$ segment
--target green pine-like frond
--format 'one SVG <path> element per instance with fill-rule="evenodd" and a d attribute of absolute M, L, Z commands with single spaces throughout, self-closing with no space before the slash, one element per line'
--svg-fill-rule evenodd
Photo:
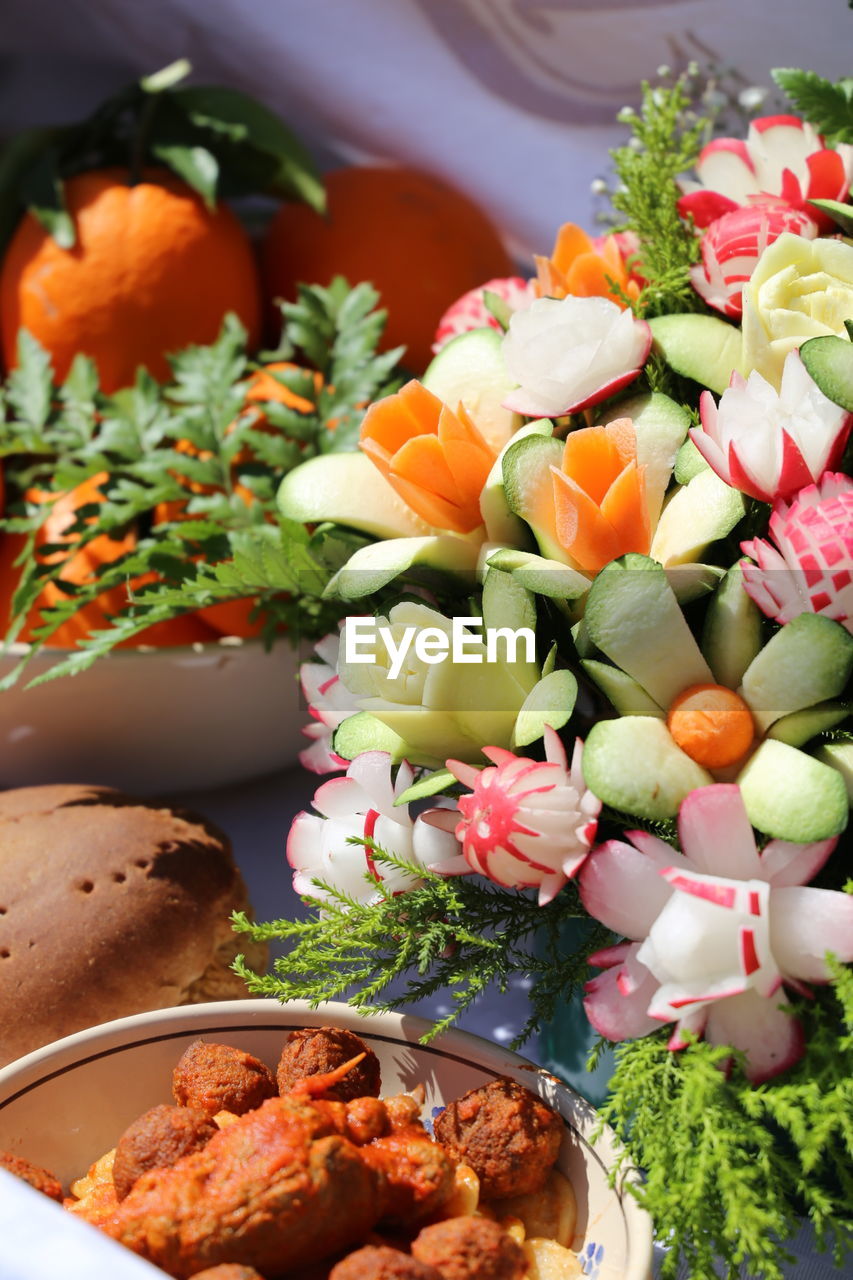
<path fill-rule="evenodd" d="M 659 1236 L 671 1244 L 661 1274 L 667 1280 L 687 1261 L 690 1276 L 713 1276 L 718 1258 L 724 1263 L 726 1280 L 735 1280 L 744 1261 L 755 1280 L 783 1280 L 785 1256 L 783 1242 L 797 1233 L 802 1217 L 810 1218 L 822 1247 L 832 1247 L 838 1259 L 853 1243 L 853 973 L 836 965 L 835 985 L 795 1011 L 804 1023 L 808 1049 L 798 1066 L 759 1087 L 749 1083 L 736 1063 L 727 1070 L 728 1050 L 697 1042 L 677 1054 L 667 1049 L 667 1032 L 620 1045 L 615 1051 L 616 1067 L 602 1117 L 616 1129 L 645 1177 L 636 1194 L 654 1218 Z"/>
<path fill-rule="evenodd" d="M 619 117 L 631 127 L 632 136 L 628 144 L 612 152 L 619 184 L 612 196 L 613 207 L 625 218 L 625 226 L 639 238 L 635 267 L 646 282 L 634 307 L 639 315 L 652 316 L 674 312 L 704 310 L 704 304 L 690 284 L 689 269 L 699 258 L 699 243 L 691 228 L 678 216 L 677 202 L 681 192 L 676 179 L 692 167 L 710 132 L 710 120 L 694 116 L 682 78 L 670 86 L 644 84 L 640 112 L 628 110 Z"/>
<path fill-rule="evenodd" d="M 390 855 L 369 842 L 376 865 L 397 868 L 421 879 L 420 886 L 396 896 L 383 893 L 381 884 L 365 874 L 375 892 L 370 901 L 364 903 L 319 881 L 316 885 L 327 897 L 313 904 L 308 919 L 252 924 L 240 913 L 233 918 L 236 928 L 258 940 L 285 942 L 288 953 L 275 961 L 275 973 L 256 976 L 240 959 L 235 966 L 253 993 L 285 1000 L 300 999 L 316 1005 L 328 999 L 345 998 L 355 1008 L 382 1011 L 404 1006 L 443 991 L 453 1003 L 452 1011 L 431 1028 L 429 1040 L 452 1024 L 490 986 L 506 992 L 512 977 L 523 974 L 531 980 L 529 1018 L 513 1046 L 518 1047 L 576 993 L 589 975 L 586 955 L 608 944 L 612 936 L 603 926 L 593 926 L 581 953 L 566 955 L 560 944 L 560 926 L 568 920 L 586 916 L 572 884 L 541 908 L 529 893 L 505 891 L 474 876 L 444 877 Z M 403 994 L 390 986 L 405 980 Z"/>

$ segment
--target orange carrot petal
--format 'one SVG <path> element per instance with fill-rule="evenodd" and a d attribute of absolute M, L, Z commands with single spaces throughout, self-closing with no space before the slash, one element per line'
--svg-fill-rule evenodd
<path fill-rule="evenodd" d="M 612 420 L 606 425 L 605 430 L 616 449 L 623 466 L 637 459 L 637 449 L 636 432 L 632 420 L 627 417 Z"/>
<path fill-rule="evenodd" d="M 441 401 L 412 380 L 397 393 L 379 400 L 370 406 L 361 425 L 360 442 L 370 437 L 393 455 L 406 441 L 414 436 L 435 433 L 441 408 Z"/>
<path fill-rule="evenodd" d="M 615 237 L 611 235 L 606 237 L 600 251 L 600 255 L 606 266 L 611 277 L 624 289 L 628 281 L 628 275 L 624 260 Z"/>
<path fill-rule="evenodd" d="M 419 432 L 436 432 L 439 418 L 443 405 L 441 399 L 425 387 L 416 379 L 412 379 L 399 390 L 398 394 L 415 421 L 419 422 Z"/>
<path fill-rule="evenodd" d="M 445 454 L 453 475 L 460 503 L 478 505 L 482 491 L 491 469 L 491 460 L 484 456 L 480 450 L 463 442 L 458 442 Z"/>
<path fill-rule="evenodd" d="M 461 496 L 441 443 L 435 435 L 422 435 L 406 442 L 392 459 L 392 473 L 457 505 L 461 502 Z"/>
<path fill-rule="evenodd" d="M 437 435 L 445 446 L 461 442 L 474 447 L 493 460 L 497 453 L 489 446 L 465 408 L 463 403 L 459 402 L 456 412 L 444 405 L 438 421 Z"/>
<path fill-rule="evenodd" d="M 392 395 L 376 402 L 369 407 L 362 422 L 360 430 L 360 445 L 367 440 L 372 440 L 389 456 L 393 455 L 414 432 L 411 418 L 397 395 Z"/>
<path fill-rule="evenodd" d="M 448 408 L 443 408 L 438 427 L 438 438 L 441 443 L 463 501 L 478 504 L 481 493 L 497 454 L 486 442 L 465 409 L 461 402 L 455 414 Z"/>
<path fill-rule="evenodd" d="M 386 448 L 370 437 L 361 437 L 359 447 L 380 471 L 386 479 L 390 479 L 391 455 Z"/>
<path fill-rule="evenodd" d="M 478 506 L 475 511 L 467 506 L 461 507 L 405 478 L 392 473 L 387 478 L 394 489 L 412 510 L 434 528 L 460 533 L 469 533 L 483 522 Z"/>
<path fill-rule="evenodd" d="M 644 468 L 638 468 L 635 461 L 628 464 L 613 483 L 601 504 L 602 515 L 613 528 L 619 548 L 617 554 L 621 555 L 630 552 L 647 553 L 650 546 L 650 528 L 644 481 Z"/>
<path fill-rule="evenodd" d="M 578 296 L 591 297 L 597 296 L 611 300 L 624 309 L 626 304 L 614 290 L 609 281 L 614 279 L 614 272 L 597 253 L 592 252 L 577 257 L 567 273 L 567 281 L 570 293 Z"/>
<path fill-rule="evenodd" d="M 572 556 L 585 572 L 596 572 L 620 553 L 614 530 L 602 514 L 598 505 L 570 477 L 552 467 L 554 487 L 555 520 L 558 537 L 561 544 Z"/>
<path fill-rule="evenodd" d="M 614 236 L 608 236 L 601 252 L 606 264 L 614 268 L 608 272 L 613 279 L 617 281 L 628 298 L 634 301 L 639 297 L 640 287 L 636 280 L 632 279 L 624 257 Z"/>
<path fill-rule="evenodd" d="M 564 223 L 558 231 L 551 257 L 554 267 L 560 272 L 566 274 L 573 263 L 579 255 L 587 254 L 593 251 L 593 245 L 591 239 L 583 229 L 572 223 Z"/>
<path fill-rule="evenodd" d="M 549 297 L 561 299 L 568 294 L 568 286 L 565 276 L 557 270 L 549 259 L 537 255 L 534 259 L 537 273 L 537 292 L 540 297 Z"/>
<path fill-rule="evenodd" d="M 614 442 L 603 426 L 580 429 L 570 433 L 565 442 L 561 469 L 599 505 L 624 464 Z"/>

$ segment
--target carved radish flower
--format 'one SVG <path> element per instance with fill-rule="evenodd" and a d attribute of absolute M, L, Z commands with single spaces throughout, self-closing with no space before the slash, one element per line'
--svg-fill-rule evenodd
<path fill-rule="evenodd" d="M 761 205 L 734 209 L 711 223 L 703 235 L 701 243 L 702 261 L 690 270 L 693 286 L 706 303 L 730 317 L 740 319 L 743 310 L 742 292 L 765 248 L 784 232 L 790 232 L 811 240 L 817 235 L 818 225 L 807 214 L 782 206 Z"/>
<path fill-rule="evenodd" d="M 339 678 L 337 670 L 341 635 L 331 633 L 315 644 L 315 652 L 320 661 L 303 663 L 300 668 L 300 680 L 303 694 L 308 704 L 311 721 L 301 732 L 311 740 L 311 746 L 300 752 L 299 759 L 303 766 L 312 772 L 320 774 L 335 772 L 346 768 L 348 762 L 331 750 L 333 733 L 343 721 L 358 710 L 357 696 L 350 692 Z"/>
<path fill-rule="evenodd" d="M 493 278 L 462 295 L 442 316 L 437 328 L 432 348 L 436 354 L 453 338 L 477 328 L 488 327 L 501 331 L 501 326 L 495 317 L 486 307 L 484 295 L 487 291 L 498 296 L 512 312 L 527 308 L 537 295 L 532 281 L 527 281 L 519 277 Z"/>
<path fill-rule="evenodd" d="M 736 372 L 717 405 L 710 392 L 703 392 L 700 401 L 701 430 L 691 428 L 690 437 L 711 467 L 726 483 L 766 503 L 791 497 L 804 486 L 818 481 L 825 471 L 839 462 L 853 423 L 853 416 L 826 397 L 813 382 L 797 352 L 790 352 L 785 359 L 779 392 L 755 369 L 746 380 Z"/>
<path fill-rule="evenodd" d="M 806 984 L 828 981 L 825 954 L 830 951 L 843 961 L 853 959 L 853 897 L 836 891 L 802 887 L 827 862 L 837 838 L 803 846 L 772 839 L 759 854 L 738 786 L 718 784 L 693 791 L 682 803 L 679 815 L 680 853 L 656 837 L 640 831 L 626 832 L 627 841 L 612 840 L 599 847 L 585 863 L 580 876 L 580 896 L 591 915 L 630 940 L 590 957 L 605 972 L 587 984 L 585 1009 L 594 1027 L 610 1040 L 622 1040 L 647 1034 L 663 1023 L 676 1023 L 669 1047 L 674 1050 L 686 1047 L 686 1031 L 744 1052 L 748 1077 L 756 1084 L 793 1065 L 803 1053 L 803 1032 L 790 1010 L 782 985 L 807 993 Z"/>
<path fill-rule="evenodd" d="M 846 201 L 853 174 L 853 147 L 844 143 L 836 148 L 826 148 L 822 138 L 811 125 L 794 116 L 780 115 L 755 119 L 750 126 L 747 139 L 717 138 L 703 148 L 696 167 L 699 180 L 679 201 L 679 210 L 683 216 L 691 215 L 698 227 L 707 227 L 718 218 L 739 206 L 774 201 L 808 213 L 824 231 L 832 228 L 832 220 L 806 202 L 816 198 Z"/>
<path fill-rule="evenodd" d="M 576 874 L 587 855 L 595 835 L 601 803 L 585 786 L 582 768 L 582 743 L 577 740 L 570 767 L 562 744 L 554 729 L 545 727 L 546 762 L 535 761 L 496 747 L 483 748 L 483 754 L 494 763 L 482 770 L 451 759 L 446 766 L 472 793 L 457 800 L 460 817 L 454 831 L 463 848 L 452 861 L 433 866 L 433 870 L 461 874 L 474 871 L 507 888 L 538 888 L 540 906 L 548 902 Z M 438 811 L 430 819 L 448 825 L 452 816 Z"/>
<path fill-rule="evenodd" d="M 741 549 L 755 561 L 756 565 L 742 564 L 744 588 L 763 612 L 782 624 L 805 612 L 820 613 L 840 623 L 853 633 L 853 481 L 844 474 L 825 473 L 819 484 L 802 488 L 792 503 L 776 502 L 769 526 L 772 542 L 759 538 L 741 543 Z"/>
<path fill-rule="evenodd" d="M 293 870 L 293 888 L 298 894 L 322 901 L 330 896 L 311 882 L 316 878 L 359 900 L 369 902 L 378 896 L 370 881 L 382 883 L 384 892 L 403 893 L 423 882 L 405 872 L 377 863 L 368 847 L 348 842 L 353 838 L 372 841 L 383 850 L 402 859 L 425 866 L 452 856 L 457 847 L 453 835 L 429 823 L 425 813 L 413 820 L 407 805 L 395 806 L 395 799 L 413 782 L 414 772 L 406 762 L 400 765 L 394 783 L 391 777 L 391 757 L 387 752 L 371 751 L 358 755 L 349 766 L 345 777 L 329 780 L 316 790 L 312 803 L 318 814 L 302 812 L 295 817 L 288 834 L 286 857 Z"/>
<path fill-rule="evenodd" d="M 506 408 L 531 417 L 556 417 L 595 405 L 635 379 L 643 368 L 651 346 L 651 332 L 648 325 L 606 298 L 567 296 L 561 299 L 538 298 L 530 307 L 513 315 L 503 343 L 503 356 L 510 376 L 520 385 L 503 401 Z"/>

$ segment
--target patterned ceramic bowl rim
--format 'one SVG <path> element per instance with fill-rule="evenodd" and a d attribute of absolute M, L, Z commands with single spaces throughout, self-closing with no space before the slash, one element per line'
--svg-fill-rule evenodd
<path fill-rule="evenodd" d="M 592 1144 L 592 1136 L 601 1123 L 593 1107 L 561 1081 L 521 1056 L 467 1032 L 451 1029 L 426 1046 L 417 1042 L 432 1024 L 411 1014 L 387 1013 L 362 1016 L 346 1005 L 331 1002 L 314 1009 L 299 1001 L 283 1005 L 273 1000 L 241 1000 L 159 1010 L 117 1020 L 74 1034 L 36 1051 L 0 1070 L 0 1147 L 10 1147 L 14 1130 L 4 1127 L 4 1112 L 13 1117 L 16 1105 L 50 1083 L 92 1063 L 100 1071 L 109 1060 L 135 1050 L 202 1037 L 248 1043 L 308 1025 L 346 1025 L 370 1043 L 381 1056 L 401 1046 L 418 1066 L 412 1066 L 413 1078 L 423 1076 L 427 1082 L 427 1104 L 431 1099 L 431 1066 L 453 1062 L 461 1074 L 479 1073 L 459 1090 L 460 1094 L 484 1076 L 511 1075 L 544 1097 L 563 1117 L 570 1147 L 579 1150 L 586 1168 L 594 1171 L 599 1187 L 615 1163 L 620 1144 L 606 1126 Z M 600 1266 L 608 1240 L 585 1239 L 578 1252 L 585 1275 L 602 1280 L 650 1280 L 652 1253 L 652 1223 L 626 1186 L 638 1176 L 634 1170 L 622 1169 L 611 1190 L 604 1189 L 605 1209 L 612 1214 L 615 1200 L 624 1233 L 625 1263 L 620 1271 Z M 126 1066 L 123 1091 L 132 1093 Z M 432 1094 L 432 1101 L 442 1102 L 439 1090 Z"/>

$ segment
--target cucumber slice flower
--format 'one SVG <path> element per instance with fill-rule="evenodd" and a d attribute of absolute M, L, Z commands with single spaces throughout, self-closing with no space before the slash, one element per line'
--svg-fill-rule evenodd
<path fill-rule="evenodd" d="M 655 704 L 656 712 L 596 723 L 587 737 L 584 771 L 592 791 L 615 809 L 651 819 L 674 817 L 687 792 L 713 781 L 740 781 L 750 822 L 769 835 L 797 842 L 824 839 L 839 833 L 847 823 L 847 798 L 841 775 L 799 749 L 817 732 L 841 721 L 848 710 L 837 700 L 853 672 L 853 638 L 837 621 L 805 612 L 779 630 L 753 654 L 736 689 L 714 672 L 713 642 L 704 654 L 690 631 L 661 566 L 644 556 L 625 556 L 598 575 L 589 594 L 585 619 L 590 642 Z M 599 662 L 586 663 L 589 674 L 607 694 L 609 682 L 599 679 Z M 750 609 L 742 609 L 730 622 L 750 629 Z"/>

